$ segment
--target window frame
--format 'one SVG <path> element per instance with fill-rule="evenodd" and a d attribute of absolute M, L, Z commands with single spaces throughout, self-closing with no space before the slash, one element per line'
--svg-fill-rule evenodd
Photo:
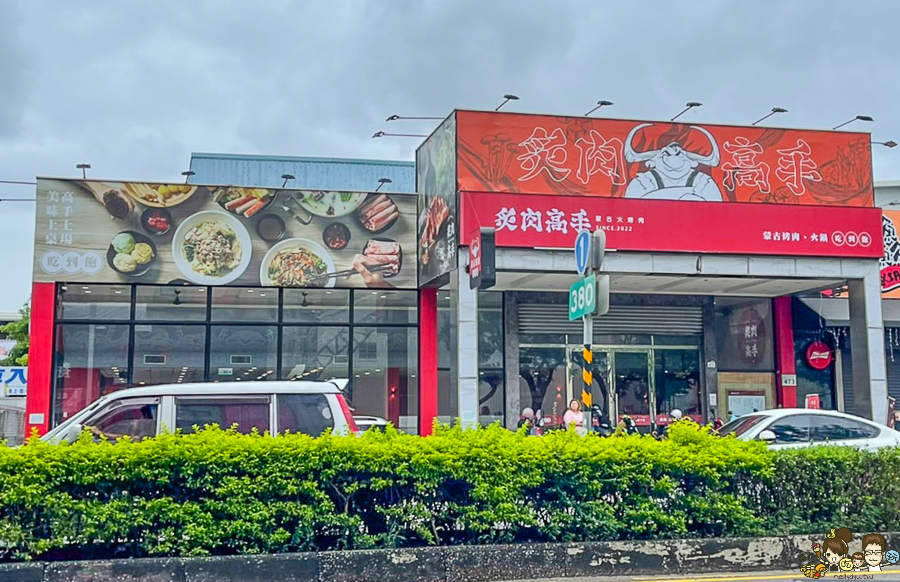
<path fill-rule="evenodd" d="M 58 309 L 54 316 L 53 341 L 55 346 L 62 325 L 120 325 L 127 326 L 128 345 L 126 358 L 127 374 L 122 388 L 148 387 L 156 384 L 140 384 L 135 381 L 135 350 L 137 326 L 199 326 L 204 328 L 205 341 L 202 353 L 202 382 L 213 382 L 210 363 L 213 328 L 217 326 L 274 326 L 277 334 L 276 346 L 275 379 L 287 381 L 282 375 L 283 369 L 284 329 L 288 327 L 345 328 L 348 334 L 347 365 L 347 377 L 351 382 L 355 379 L 353 340 L 356 328 L 397 329 L 419 329 L 418 305 L 419 295 L 418 290 L 390 290 L 391 293 L 403 293 L 414 304 L 412 321 L 392 322 L 376 322 L 357 321 L 356 307 L 359 294 L 373 293 L 369 288 L 338 289 L 334 290 L 348 293 L 348 313 L 345 321 L 325 322 L 311 322 L 297 321 L 285 316 L 286 310 L 296 308 L 292 303 L 285 304 L 285 294 L 296 291 L 301 288 L 274 288 L 258 287 L 254 289 L 271 291 L 277 295 L 277 321 L 241 321 L 213 320 L 213 286 L 200 286 L 188 285 L 184 288 L 205 288 L 205 319 L 178 320 L 159 318 L 136 317 L 138 288 L 146 287 L 171 288 L 176 289 L 183 286 L 158 284 L 130 283 L 130 299 L 126 294 L 122 301 L 130 301 L 127 318 L 124 309 L 120 319 L 65 318 L 61 310 L 63 288 L 79 284 L 71 282 L 57 282 L 56 287 L 56 297 Z M 51 401 L 55 402 L 62 385 L 54 374 L 51 390 Z M 67 419 L 55 423 L 56 409 L 51 411 L 51 426 L 56 427 Z M 99 286 L 120 287 L 125 284 L 95 284 Z M 174 427 L 174 410 L 171 419 Z"/>
<path fill-rule="evenodd" d="M 338 405 L 336 409 L 337 400 L 332 393 L 314 393 L 298 392 L 296 393 L 276 393 L 273 395 L 274 425 L 273 435 L 282 435 L 284 432 L 280 424 L 279 407 L 279 402 L 282 397 L 295 396 L 318 396 L 323 397 L 332 415 L 330 428 L 333 433 L 338 430 L 337 414 L 343 415 L 343 412 Z M 291 434 L 304 434 L 315 437 L 321 436 L 324 432 L 319 435 L 309 435 L 309 433 L 292 432 Z"/>
<path fill-rule="evenodd" d="M 197 401 L 201 402 L 218 401 L 236 401 L 243 400 L 247 401 L 262 400 L 266 400 L 268 405 L 268 428 L 264 431 L 260 431 L 261 434 L 265 433 L 274 434 L 272 428 L 274 426 L 274 393 L 265 393 L 263 394 L 240 395 L 226 394 L 210 394 L 174 395 L 172 402 L 172 414 L 173 430 L 178 430 L 178 421 L 179 401 Z M 231 427 L 220 426 L 224 431 Z M 215 404 L 210 404 L 210 406 L 215 406 Z"/>
<path fill-rule="evenodd" d="M 163 409 L 162 402 L 162 398 L 158 396 L 136 396 L 136 397 L 116 399 L 110 402 L 105 406 L 95 412 L 81 423 L 83 427 L 93 427 L 107 417 L 121 410 L 123 407 L 137 404 L 141 406 L 152 405 L 156 405 L 156 417 L 155 436 L 159 436 L 162 425 L 162 415 Z"/>
<path fill-rule="evenodd" d="M 824 429 L 821 427 L 815 427 L 811 422 L 810 431 L 810 436 L 813 442 L 821 442 L 823 443 L 849 441 L 858 441 L 877 438 L 882 434 L 880 430 L 856 419 L 847 418 L 840 416 L 835 416 L 823 414 L 811 414 L 810 416 L 817 421 L 826 421 L 831 420 L 849 424 L 854 424 L 866 430 L 870 436 L 859 436 L 840 438 L 818 438 L 817 431 Z"/>
<path fill-rule="evenodd" d="M 773 418 L 771 422 L 764 427 L 760 429 L 760 435 L 762 431 L 768 430 L 774 433 L 773 427 L 777 424 L 781 422 L 793 419 L 806 418 L 807 420 L 806 433 L 806 438 L 800 440 L 788 441 L 780 441 L 776 432 L 776 440 L 771 444 L 782 445 L 796 445 L 810 442 L 812 435 L 812 423 L 811 418 L 815 415 L 805 412 L 794 414 Z"/>

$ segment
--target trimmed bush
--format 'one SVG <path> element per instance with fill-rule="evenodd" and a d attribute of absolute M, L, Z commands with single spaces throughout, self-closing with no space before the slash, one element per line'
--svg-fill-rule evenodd
<path fill-rule="evenodd" d="M 772 454 L 761 444 L 718 438 L 688 421 L 670 428 L 670 439 L 660 442 L 644 436 L 582 438 L 569 431 L 533 438 L 495 426 L 473 431 L 439 428 L 433 437 L 371 432 L 361 438 L 241 435 L 213 428 L 190 435 L 166 435 L 142 442 L 92 443 L 87 435 L 74 445 L 49 445 L 33 440 L 24 448 L 0 450 L 0 557 L 6 560 L 201 555 L 436 545 L 723 536 L 818 532 L 837 524 L 857 530 L 888 531 L 898 529 L 900 452 L 865 453 L 829 447 Z"/>

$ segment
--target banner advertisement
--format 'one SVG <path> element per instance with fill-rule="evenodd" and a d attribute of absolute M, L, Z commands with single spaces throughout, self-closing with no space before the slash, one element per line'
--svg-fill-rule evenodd
<path fill-rule="evenodd" d="M 870 134 L 862 133 L 625 120 L 463 111 L 457 112 L 459 140 L 458 185 L 459 190 L 608 197 L 614 198 L 846 206 L 873 206 L 873 192 Z"/>
<path fill-rule="evenodd" d="M 418 268 L 420 285 L 425 286 L 430 282 L 445 275 L 456 268 L 459 239 L 457 224 L 457 191 L 454 178 L 456 174 L 456 116 L 452 113 L 418 149 L 416 153 L 417 191 L 420 198 L 418 224 Z"/>
<path fill-rule="evenodd" d="M 882 292 L 884 298 L 900 298 L 900 238 L 898 238 L 898 228 L 900 228 L 900 211 L 884 211 L 882 220 L 884 253 L 880 261 Z"/>
<path fill-rule="evenodd" d="M 492 225 L 496 229 L 496 247 L 543 248 L 572 249 L 578 231 L 602 229 L 607 233 L 607 247 L 621 251 L 674 252 L 769 255 L 877 258 L 882 256 L 881 211 L 875 208 L 807 207 L 758 204 L 710 204 L 699 202 L 568 196 L 524 195 L 500 193 L 462 192 L 461 229 L 466 233 L 477 224 Z"/>
<path fill-rule="evenodd" d="M 270 286 L 275 287 L 416 288 L 416 194 L 314 191 L 243 187 L 104 181 L 37 179 L 34 281 L 43 282 L 121 283 Z"/>

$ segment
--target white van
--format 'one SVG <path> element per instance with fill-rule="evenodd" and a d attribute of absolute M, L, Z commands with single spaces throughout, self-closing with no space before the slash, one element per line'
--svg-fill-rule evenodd
<path fill-rule="evenodd" d="M 43 436 L 41 440 L 53 443 L 74 442 L 85 428 L 99 437 L 103 435 L 112 440 L 127 435 L 133 440 L 156 436 L 161 432 L 179 429 L 184 433 L 193 433 L 193 427 L 215 424 L 224 429 L 235 426 L 238 432 L 248 434 L 255 428 L 261 433 L 279 434 L 287 431 L 318 436 L 330 428 L 336 434 L 357 434 L 356 425 L 342 393 L 349 380 L 334 380 L 326 382 L 307 381 L 175 384 L 125 389 L 103 396 Z"/>

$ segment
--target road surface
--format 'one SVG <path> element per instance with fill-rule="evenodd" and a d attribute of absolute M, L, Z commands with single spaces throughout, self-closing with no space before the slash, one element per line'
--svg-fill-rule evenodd
<path fill-rule="evenodd" d="M 798 569 L 793 571 L 769 571 L 676 575 L 669 574 L 653 576 L 625 576 L 582 578 L 561 578 L 541 580 L 533 580 L 528 582 L 770 582 L 807 582 L 814 579 L 805 577 Z M 878 582 L 900 582 L 900 567 L 893 566 L 880 572 L 856 572 L 826 573 L 820 580 L 824 582 L 829 582 L 833 580 L 874 580 Z"/>

